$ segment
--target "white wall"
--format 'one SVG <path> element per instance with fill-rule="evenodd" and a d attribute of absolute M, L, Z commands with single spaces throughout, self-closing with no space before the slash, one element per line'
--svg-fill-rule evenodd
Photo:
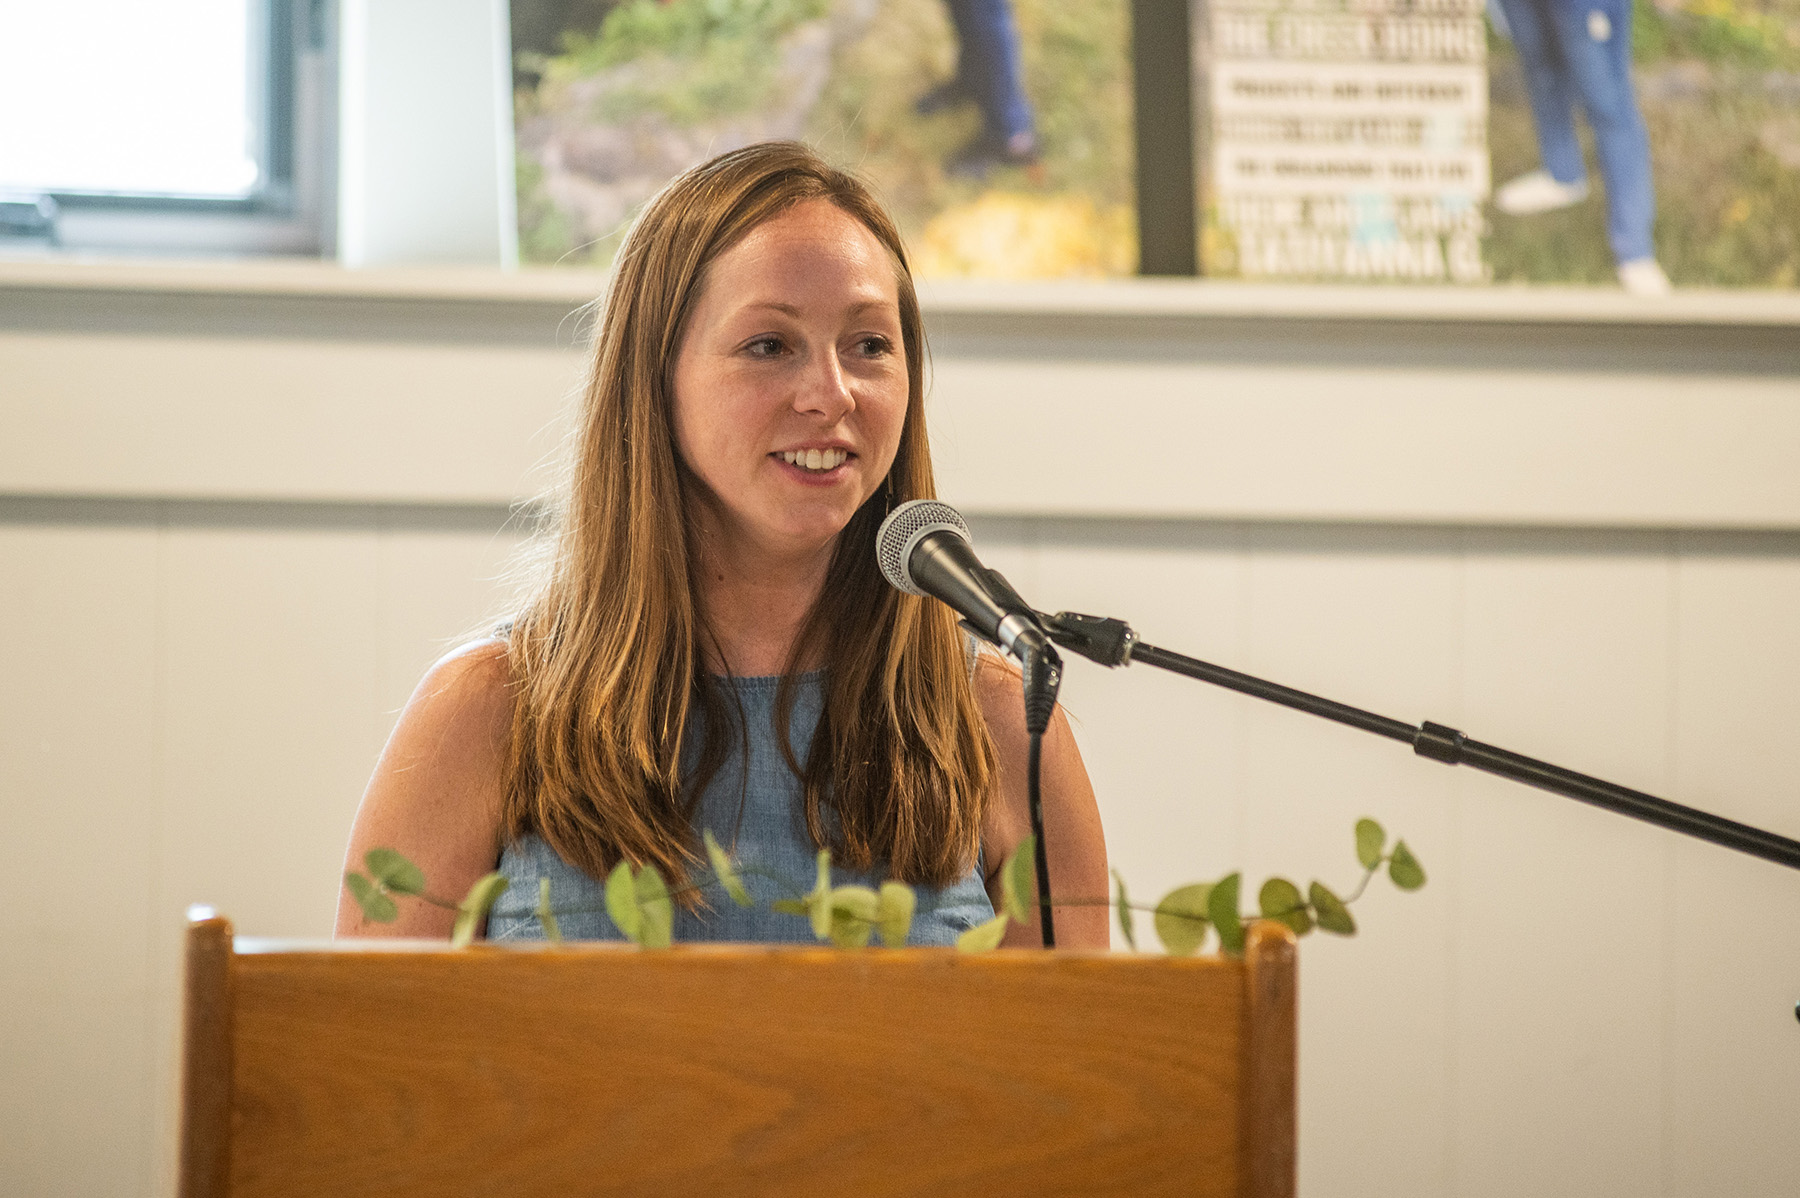
<path fill-rule="evenodd" d="M 19 267 L 0 288 L 0 605 L 0 817 L 17 847 L 8 870 L 19 942 L 0 966 L 0 1193 L 165 1194 L 172 1162 L 179 926 L 187 902 L 210 901 L 255 935 L 326 933 L 347 824 L 379 743 L 423 665 L 500 602 L 508 503 L 527 494 L 581 363 L 565 314 L 592 280 L 143 272 L 36 275 Z M 1476 737 L 1797 835 L 1800 567 L 1797 322 L 1695 306 L 1666 318 L 1597 307 L 1536 325 L 1501 306 L 1433 324 L 1431 295 L 1406 310 L 1312 309 L 1264 291 L 1152 291 L 1062 299 L 951 292 L 934 297 L 938 423 L 949 498 L 972 510 L 982 550 L 1040 605 L 1125 616 L 1147 640 L 1397 716 L 1455 723 Z M 1074 663 L 1063 691 L 1102 800 L 1112 858 L 1140 898 L 1232 869 L 1352 882 L 1351 822 L 1373 814 L 1416 847 L 1432 878 L 1417 896 L 1373 885 L 1354 941 L 1314 937 L 1302 949 L 1302 1193 L 1325 1195 L 1787 1194 L 1800 1173 L 1800 1146 L 1786 1130 L 1800 1104 L 1800 875 L 1537 792 L 1418 760 L 1400 746 L 1138 667 L 1112 673 Z M 1417 460 L 1433 444 L 1461 455 L 1450 471 Z"/>

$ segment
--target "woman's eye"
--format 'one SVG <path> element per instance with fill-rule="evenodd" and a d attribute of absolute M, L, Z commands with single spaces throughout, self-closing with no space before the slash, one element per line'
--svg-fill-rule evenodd
<path fill-rule="evenodd" d="M 779 338 L 773 336 L 755 339 L 746 345 L 746 351 L 755 357 L 774 357 L 779 355 L 785 347 Z"/>
<path fill-rule="evenodd" d="M 884 336 L 872 335 L 861 339 L 858 343 L 859 350 L 866 356 L 880 356 L 892 352 L 892 342 Z"/>

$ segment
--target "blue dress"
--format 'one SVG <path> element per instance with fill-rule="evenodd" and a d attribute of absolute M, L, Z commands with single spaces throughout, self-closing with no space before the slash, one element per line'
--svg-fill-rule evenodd
<path fill-rule="evenodd" d="M 774 715 L 778 676 L 719 680 L 734 690 L 745 720 L 745 732 L 699 799 L 694 835 L 707 828 L 736 860 L 755 905 L 740 909 L 715 882 L 704 891 L 709 910 L 674 909 L 674 941 L 815 942 L 807 917 L 770 911 L 772 899 L 797 898 L 814 887 L 817 851 L 805 829 L 801 784 L 784 760 L 775 739 Z M 505 847 L 498 868 L 510 882 L 487 921 L 489 940 L 542 939 L 543 929 L 533 913 L 543 877 L 550 880 L 550 899 L 563 935 L 568 939 L 611 940 L 622 939 L 605 910 L 603 885 L 562 859 L 544 840 L 530 833 Z M 991 918 L 994 912 L 982 880 L 980 855 L 968 874 L 944 888 L 915 887 L 918 902 L 908 941 L 912 945 L 950 945 L 965 930 Z M 797 677 L 790 729 L 796 760 L 804 761 L 823 701 L 822 673 Z M 888 877 L 885 868 L 854 870 L 832 866 L 832 883 L 877 886 Z"/>

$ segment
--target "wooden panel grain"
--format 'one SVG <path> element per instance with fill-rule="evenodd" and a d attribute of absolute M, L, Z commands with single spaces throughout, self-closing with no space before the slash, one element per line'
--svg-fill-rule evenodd
<path fill-rule="evenodd" d="M 250 1197 L 360 1191 L 404 1195 L 686 1193 L 777 1194 L 1237 1195 L 1243 965 L 1212 960 L 1023 954 L 968 958 L 943 949 L 882 952 L 691 948 L 656 954 L 584 946 L 559 950 L 394 953 L 305 953 L 240 956 L 233 1193 Z"/>
<path fill-rule="evenodd" d="M 192 908 L 187 932 L 179 1198 L 224 1198 L 228 1191 L 231 1142 L 233 1053 L 232 928 L 229 921 L 218 917 L 207 907 Z"/>
<path fill-rule="evenodd" d="M 1241 1198 L 1294 1198 L 1297 1188 L 1297 942 L 1292 932 L 1282 925 L 1262 920 L 1249 929 L 1245 953 L 1244 1060 L 1244 1117 L 1241 1122 L 1244 1168 L 1240 1184 Z"/>

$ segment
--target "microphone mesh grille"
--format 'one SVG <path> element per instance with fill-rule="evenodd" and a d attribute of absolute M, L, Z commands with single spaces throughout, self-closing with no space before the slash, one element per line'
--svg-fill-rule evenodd
<path fill-rule="evenodd" d="M 970 539 L 968 527 L 956 509 L 947 504 L 933 500 L 913 500 L 901 505 L 888 515 L 880 527 L 877 537 L 877 557 L 882 572 L 891 585 L 905 593 L 924 595 L 911 581 L 909 560 L 912 549 L 922 537 L 934 531 L 949 530 L 966 540 Z"/>

